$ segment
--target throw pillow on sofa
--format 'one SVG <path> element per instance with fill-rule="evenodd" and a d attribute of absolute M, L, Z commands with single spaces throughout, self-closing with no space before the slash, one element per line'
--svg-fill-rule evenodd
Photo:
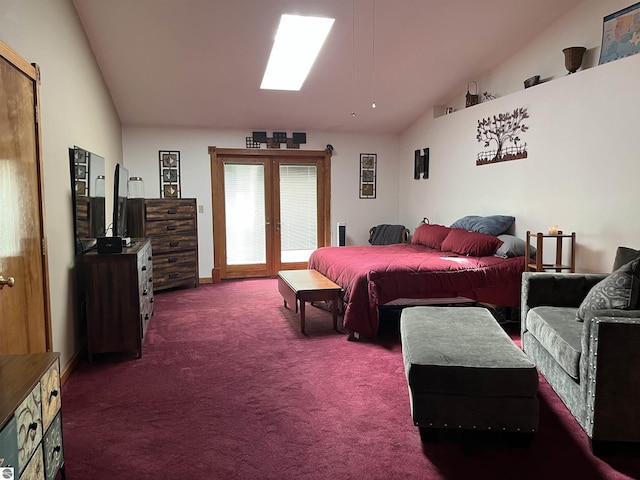
<path fill-rule="evenodd" d="M 626 247 L 619 246 L 617 249 L 612 271 L 616 270 L 622 266 L 640 257 L 640 251 L 636 250 Z"/>
<path fill-rule="evenodd" d="M 594 286 L 589 292 L 581 304 L 577 312 L 577 321 L 584 321 L 587 311 L 614 309 L 621 309 L 625 310 L 638 308 L 638 300 L 640 293 L 640 257 L 622 266 Z"/>

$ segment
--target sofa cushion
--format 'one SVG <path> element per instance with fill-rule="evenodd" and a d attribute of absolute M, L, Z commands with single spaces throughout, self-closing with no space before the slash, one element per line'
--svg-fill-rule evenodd
<path fill-rule="evenodd" d="M 529 310 L 526 320 L 526 325 L 528 330 L 557 362 L 573 379 L 579 380 L 579 366 L 582 347 L 581 340 L 584 324 L 574 321 L 577 309 L 569 307 L 562 307 L 540 306 Z"/>
<path fill-rule="evenodd" d="M 577 312 L 576 319 L 581 322 L 584 320 L 587 311 L 611 309 L 620 309 L 624 310 L 637 308 L 640 294 L 640 257 L 619 268 L 593 287 L 582 302 Z"/>

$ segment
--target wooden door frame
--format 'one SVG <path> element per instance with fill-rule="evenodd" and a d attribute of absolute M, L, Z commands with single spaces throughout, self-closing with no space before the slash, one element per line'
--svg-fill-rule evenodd
<path fill-rule="evenodd" d="M 211 145 L 208 149 L 210 157 L 211 175 L 211 198 L 212 212 L 222 211 L 219 215 L 213 215 L 214 263 L 212 271 L 212 279 L 215 284 L 222 280 L 222 266 L 226 257 L 226 252 L 224 248 L 215 248 L 225 244 L 224 238 L 225 234 L 225 223 L 224 208 L 217 199 L 217 192 L 222 191 L 224 179 L 217 167 L 219 160 L 225 157 L 233 157 L 247 159 L 255 158 L 261 161 L 269 160 L 274 157 L 283 158 L 318 158 L 321 167 L 318 172 L 322 177 L 324 186 L 323 191 L 323 201 L 318 212 L 318 222 L 323 226 L 324 234 L 322 238 L 318 238 L 319 247 L 331 245 L 330 213 L 331 197 L 331 152 L 323 150 L 274 150 L 220 148 Z"/>
<path fill-rule="evenodd" d="M 41 77 L 39 67 L 36 63 L 31 64 L 0 39 L 0 56 L 33 82 L 35 129 L 35 149 L 38 184 L 39 206 L 39 219 L 41 235 L 41 247 L 42 283 L 44 306 L 44 331 L 46 351 L 52 351 L 53 345 L 51 318 L 50 285 L 48 267 L 47 240 L 45 228 L 44 185 L 44 170 L 42 156 L 42 136 L 40 122 L 41 115 L 39 110 L 40 102 L 40 94 L 39 90 Z"/>

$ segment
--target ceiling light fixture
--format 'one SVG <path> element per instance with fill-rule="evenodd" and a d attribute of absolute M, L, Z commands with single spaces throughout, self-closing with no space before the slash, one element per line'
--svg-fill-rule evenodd
<path fill-rule="evenodd" d="M 354 117 L 356 116 L 355 109 L 355 0 L 352 0 L 352 93 L 352 109 L 351 116 Z"/>
<path fill-rule="evenodd" d="M 375 95 L 375 0 L 373 0 L 372 5 L 372 102 L 371 106 L 374 110 L 376 108 Z"/>
<path fill-rule="evenodd" d="M 260 89 L 299 91 L 319 53 L 334 22 L 333 18 L 311 17 L 283 14 L 281 18 L 277 33 L 261 85 Z"/>

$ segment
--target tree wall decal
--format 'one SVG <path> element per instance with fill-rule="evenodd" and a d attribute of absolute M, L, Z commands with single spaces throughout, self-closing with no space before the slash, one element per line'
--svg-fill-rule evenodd
<path fill-rule="evenodd" d="M 478 120 L 477 133 L 476 137 L 478 142 L 484 142 L 484 147 L 489 147 L 493 141 L 496 145 L 496 149 L 482 152 L 478 154 L 476 161 L 476 165 L 482 165 L 523 158 L 527 158 L 526 143 L 520 144 L 521 140 L 520 135 L 528 130 L 528 126 L 523 123 L 525 119 L 529 118 L 526 108 L 520 107 L 509 113 L 500 113 L 499 115 Z M 507 148 L 506 144 L 514 144 Z"/>

